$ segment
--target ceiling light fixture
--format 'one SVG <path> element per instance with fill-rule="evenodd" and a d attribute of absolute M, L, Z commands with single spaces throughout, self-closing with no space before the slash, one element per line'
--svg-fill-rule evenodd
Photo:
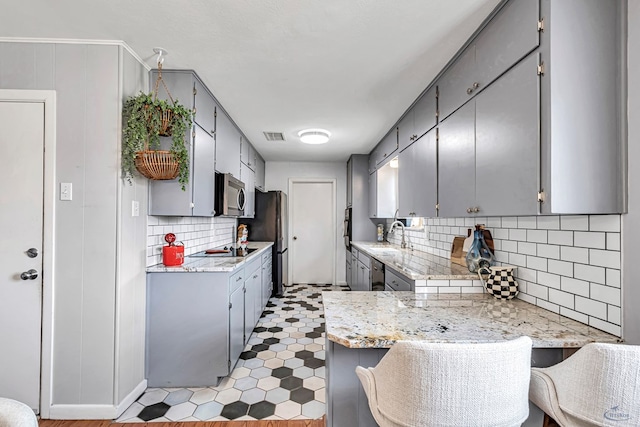
<path fill-rule="evenodd" d="M 329 131 L 322 129 L 306 129 L 298 132 L 298 136 L 303 143 L 310 144 L 323 144 L 328 142 L 331 135 Z"/>

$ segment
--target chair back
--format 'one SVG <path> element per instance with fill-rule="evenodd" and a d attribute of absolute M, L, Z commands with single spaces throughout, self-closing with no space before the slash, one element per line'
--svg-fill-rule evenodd
<path fill-rule="evenodd" d="M 427 426 L 518 426 L 528 418 L 528 394 L 530 373 L 532 340 L 526 336 L 511 341 L 482 344 L 459 344 L 398 341 L 374 368 L 369 368 L 374 385 L 370 389 L 369 401 L 374 416 L 380 425 Z M 362 378 L 362 371 L 357 375 Z"/>
<path fill-rule="evenodd" d="M 585 346 L 563 362 L 543 370 L 551 379 L 555 388 L 559 407 L 569 417 L 598 426 L 621 425 L 640 425 L 640 346 L 613 344 L 593 343 Z"/>

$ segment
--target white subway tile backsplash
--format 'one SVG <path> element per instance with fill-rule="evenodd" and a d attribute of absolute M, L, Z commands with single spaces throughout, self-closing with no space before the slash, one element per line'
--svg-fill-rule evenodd
<path fill-rule="evenodd" d="M 490 217 L 487 222 L 486 224 L 487 228 L 499 228 L 503 225 L 501 225 L 502 222 L 500 217 Z"/>
<path fill-rule="evenodd" d="M 561 230 L 576 230 L 589 231 L 589 216 L 560 216 Z"/>
<path fill-rule="evenodd" d="M 518 224 L 518 218 L 516 217 L 502 217 L 502 228 L 517 228 Z"/>
<path fill-rule="evenodd" d="M 560 221 L 558 216 L 541 216 L 537 218 L 537 229 L 556 230 L 560 230 Z"/>
<path fill-rule="evenodd" d="M 456 287 L 452 286 L 450 287 L 438 287 L 438 293 L 443 294 L 457 294 L 461 293 L 461 289 L 460 287 Z"/>
<path fill-rule="evenodd" d="M 619 251 L 621 248 L 621 242 L 620 233 L 606 233 L 606 249 L 609 250 Z"/>
<path fill-rule="evenodd" d="M 518 242 L 509 240 L 505 240 L 503 241 L 502 242 L 502 250 L 506 252 L 510 252 L 517 253 L 518 251 Z"/>
<path fill-rule="evenodd" d="M 539 285 L 535 283 L 528 283 L 527 288 L 527 294 L 528 294 L 537 298 L 540 298 L 545 300 L 549 300 L 550 294 L 550 289 L 544 286 Z"/>
<path fill-rule="evenodd" d="M 595 249 L 590 249 L 590 263 L 594 265 L 617 269 L 621 268 L 620 267 L 620 252 L 614 251 L 599 250 Z"/>
<path fill-rule="evenodd" d="M 604 302 L 616 306 L 620 306 L 621 296 L 621 292 L 619 288 L 610 287 L 593 283 L 591 283 L 590 298 L 599 301 Z"/>
<path fill-rule="evenodd" d="M 582 263 L 589 263 L 589 250 L 585 248 L 580 248 L 569 246 L 562 246 L 561 249 L 561 260 L 566 261 Z"/>
<path fill-rule="evenodd" d="M 565 307 L 560 307 L 560 314 L 562 315 L 583 323 L 588 324 L 589 320 L 588 316 L 582 313 L 579 313 L 575 311 Z"/>
<path fill-rule="evenodd" d="M 509 238 L 509 234 L 508 229 L 496 228 L 494 229 L 490 229 L 493 238 L 496 239 L 505 239 L 505 240 Z"/>
<path fill-rule="evenodd" d="M 607 319 L 607 305 L 604 303 L 586 298 L 579 296 L 575 296 L 575 310 L 581 312 L 590 316 L 591 317 L 595 317 L 603 320 Z"/>
<path fill-rule="evenodd" d="M 589 287 L 589 282 L 566 277 L 561 277 L 561 290 L 586 297 L 589 297 L 590 288 Z"/>
<path fill-rule="evenodd" d="M 569 231 L 548 231 L 548 243 L 551 244 L 571 246 L 573 245 L 573 232 Z"/>
<path fill-rule="evenodd" d="M 573 294 L 559 290 L 553 289 L 548 289 L 548 294 L 549 294 L 548 298 L 542 298 L 548 300 L 548 301 L 556 304 L 561 306 L 573 309 L 575 304 L 575 297 Z"/>
<path fill-rule="evenodd" d="M 534 296 L 524 293 L 520 293 L 518 296 L 518 298 L 522 300 L 531 304 L 535 305 L 537 300 Z"/>
<path fill-rule="evenodd" d="M 616 325 L 621 325 L 621 311 L 620 307 L 616 307 L 611 305 L 608 306 L 608 311 L 607 320 L 612 323 Z"/>
<path fill-rule="evenodd" d="M 573 263 L 569 262 L 553 260 L 550 259 L 548 262 L 548 272 L 569 277 L 573 277 L 573 267 L 574 267 Z"/>
<path fill-rule="evenodd" d="M 526 256 L 524 255 L 517 254 L 513 253 L 509 253 L 509 264 L 514 265 L 512 266 L 525 267 L 526 265 Z"/>
<path fill-rule="evenodd" d="M 537 224 L 536 217 L 519 217 L 517 218 L 518 228 L 532 229 L 536 229 Z"/>
<path fill-rule="evenodd" d="M 509 232 L 509 240 L 521 241 L 525 241 L 527 240 L 526 235 L 526 230 L 518 229 L 510 229 Z"/>
<path fill-rule="evenodd" d="M 616 287 L 620 288 L 621 284 L 621 277 L 620 270 L 614 269 L 606 269 L 606 285 Z"/>
<path fill-rule="evenodd" d="M 601 232 L 577 232 L 577 230 L 574 234 L 574 246 L 587 248 L 606 249 L 606 237 L 605 233 Z"/>
<path fill-rule="evenodd" d="M 554 245 L 541 244 L 537 244 L 537 255 L 541 257 L 553 259 L 560 259 L 560 246 Z"/>
<path fill-rule="evenodd" d="M 537 275 L 537 280 L 539 284 L 546 286 L 551 288 L 560 289 L 561 276 L 556 275 L 539 271 Z"/>
<path fill-rule="evenodd" d="M 605 284 L 606 280 L 606 272 L 605 268 L 582 264 L 574 264 L 574 278 L 585 280 L 602 284 Z"/>
<path fill-rule="evenodd" d="M 538 299 L 536 305 L 550 311 L 555 313 L 559 313 L 560 309 L 558 305 L 551 303 L 542 299 Z"/>
<path fill-rule="evenodd" d="M 540 243 L 547 243 L 547 234 L 548 234 L 546 230 L 527 230 L 527 241 L 529 242 Z"/>
<path fill-rule="evenodd" d="M 537 282 L 537 274 L 536 270 L 534 270 L 527 268 L 518 268 L 517 271 L 517 277 L 530 282 Z"/>
<path fill-rule="evenodd" d="M 594 317 L 590 317 L 588 324 L 593 327 L 604 331 L 619 337 L 621 336 L 621 328 L 619 325 L 615 325 L 604 321 Z"/>
<path fill-rule="evenodd" d="M 621 232 L 620 220 L 620 216 L 616 215 L 592 215 L 589 217 L 590 223 L 590 230 L 593 231 L 616 232 Z"/>
<path fill-rule="evenodd" d="M 484 289 L 476 287 L 461 287 L 461 293 L 472 294 L 470 293 L 476 294 L 480 294 L 484 293 Z"/>
<path fill-rule="evenodd" d="M 547 270 L 547 259 L 533 256 L 527 256 L 527 268 L 530 268 L 536 270 L 540 272 L 546 272 Z"/>
<path fill-rule="evenodd" d="M 518 254 L 531 255 L 535 256 L 537 253 L 536 248 L 536 244 L 534 243 L 522 242 L 518 242 L 517 249 Z"/>

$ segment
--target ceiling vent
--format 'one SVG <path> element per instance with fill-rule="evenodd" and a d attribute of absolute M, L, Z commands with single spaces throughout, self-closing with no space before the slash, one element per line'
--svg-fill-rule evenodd
<path fill-rule="evenodd" d="M 268 132 L 264 131 L 263 133 L 267 141 L 285 141 L 285 138 L 283 133 L 279 132 Z"/>

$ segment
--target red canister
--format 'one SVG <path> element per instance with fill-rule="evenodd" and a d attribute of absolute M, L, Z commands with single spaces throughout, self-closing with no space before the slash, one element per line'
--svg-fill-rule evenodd
<path fill-rule="evenodd" d="M 173 233 L 168 233 L 165 237 L 165 241 L 167 241 L 169 245 L 163 246 L 162 250 L 163 256 L 163 264 L 166 266 L 178 266 L 183 264 L 184 260 L 184 246 L 174 244 L 176 238 Z"/>

